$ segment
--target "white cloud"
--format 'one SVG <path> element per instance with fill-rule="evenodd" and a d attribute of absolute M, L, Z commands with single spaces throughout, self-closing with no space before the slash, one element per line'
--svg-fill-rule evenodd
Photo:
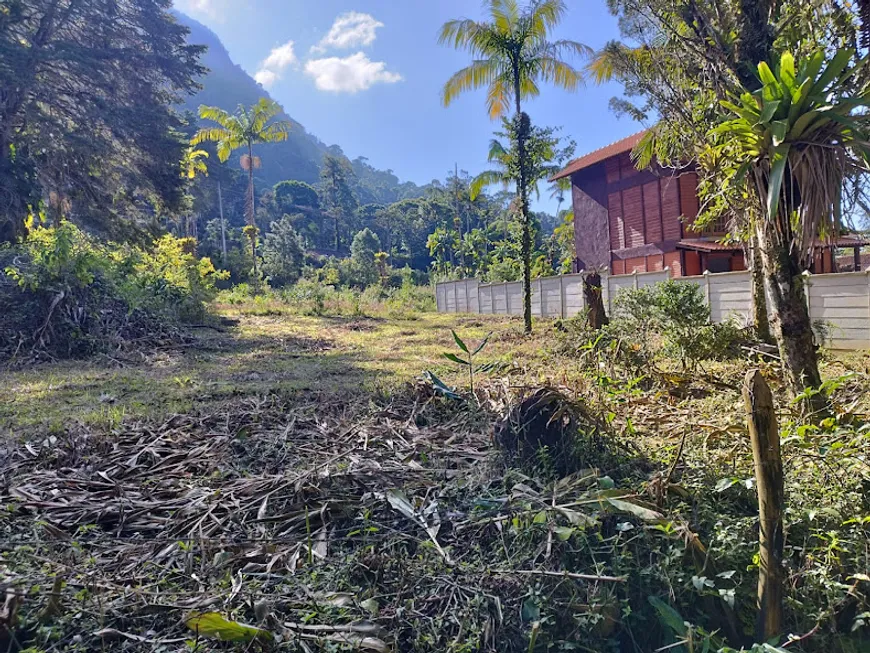
<path fill-rule="evenodd" d="M 294 42 L 291 40 L 284 44 L 273 49 L 268 56 L 264 59 L 254 77 L 257 82 L 267 88 L 281 77 L 281 72 L 287 67 L 296 64 L 297 60 L 294 50 Z"/>
<path fill-rule="evenodd" d="M 176 8 L 184 13 L 203 16 L 207 17 L 218 22 L 224 22 L 229 5 L 228 0 L 174 0 L 174 4 Z"/>
<path fill-rule="evenodd" d="M 294 52 L 294 42 L 291 40 L 283 45 L 273 49 L 268 57 L 261 63 L 261 68 L 271 70 L 280 70 L 296 62 L 296 56 Z"/>
<path fill-rule="evenodd" d="M 254 75 L 254 79 L 260 84 L 266 88 L 269 88 L 278 78 L 278 74 L 270 70 L 260 70 Z"/>
<path fill-rule="evenodd" d="M 402 80 L 401 74 L 387 71 L 385 62 L 372 62 L 363 52 L 358 52 L 345 58 L 332 57 L 307 61 L 305 65 L 305 73 L 314 79 L 317 89 L 325 91 L 354 93 L 365 90 L 378 83 L 395 83 Z"/>
<path fill-rule="evenodd" d="M 352 11 L 338 16 L 335 20 L 328 34 L 316 45 L 311 48 L 312 52 L 325 52 L 328 48 L 345 49 L 370 45 L 376 40 L 376 30 L 384 25 L 371 15 Z"/>

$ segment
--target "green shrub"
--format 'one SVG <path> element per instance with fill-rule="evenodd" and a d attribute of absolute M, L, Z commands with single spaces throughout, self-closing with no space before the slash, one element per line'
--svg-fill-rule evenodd
<path fill-rule="evenodd" d="M 282 286 L 291 284 L 298 280 L 301 276 L 304 257 L 303 241 L 292 226 L 297 216 L 284 215 L 281 219 L 271 223 L 269 232 L 265 235 L 261 249 L 263 261 L 263 272 L 272 286 Z"/>
<path fill-rule="evenodd" d="M 141 307 L 173 319 L 188 320 L 201 319 L 205 313 L 205 303 L 212 300 L 217 294 L 216 281 L 227 276 L 226 272 L 218 272 L 209 258 L 197 258 L 193 253 L 195 242 L 193 238 L 176 238 L 170 235 L 165 235 L 155 241 L 151 250 L 136 250 L 120 259 L 120 265 L 131 259 L 135 261 L 132 267 L 133 274 L 120 281 L 123 297 L 134 307 Z"/>
<path fill-rule="evenodd" d="M 64 222 L 57 228 L 35 227 L 17 253 L 23 258 L 22 262 L 5 268 L 6 274 L 14 280 L 22 290 L 34 292 L 40 291 L 65 292 L 83 288 L 93 283 L 98 274 L 108 272 L 112 267 L 112 262 L 106 250 L 71 223 Z"/>
<path fill-rule="evenodd" d="M 149 249 L 96 241 L 71 223 L 65 222 L 56 227 L 36 227 L 22 244 L 11 249 L 11 263 L 5 267 L 5 275 L 14 282 L 18 292 L 9 298 L 6 292 L 0 304 L 11 303 L 18 307 L 18 311 L 7 313 L 2 326 L 2 342 L 13 347 L 0 347 L 0 355 L 26 350 L 60 356 L 83 355 L 134 340 L 160 339 L 176 321 L 200 319 L 205 315 L 205 304 L 216 295 L 215 282 L 226 274 L 217 272 L 209 259 L 195 257 L 193 239 L 179 239 L 168 235 L 157 239 Z"/>
<path fill-rule="evenodd" d="M 694 367 L 700 360 L 724 357 L 734 350 L 736 342 L 744 338 L 744 332 L 733 321 L 715 325 L 710 322 L 710 311 L 700 287 L 695 284 L 670 280 L 636 289 L 627 289 L 620 292 L 615 299 L 615 320 L 609 329 L 629 341 L 649 359 L 654 358 L 657 352 L 679 360 L 684 369 Z"/>

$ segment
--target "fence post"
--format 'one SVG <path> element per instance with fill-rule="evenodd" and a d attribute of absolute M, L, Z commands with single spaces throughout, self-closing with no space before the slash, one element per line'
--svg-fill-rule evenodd
<path fill-rule="evenodd" d="M 454 281 L 451 285 L 452 286 L 454 303 L 454 313 L 459 313 L 457 287 L 458 281 Z"/>
<path fill-rule="evenodd" d="M 538 280 L 538 285 L 540 313 L 540 317 L 544 317 L 546 316 L 544 296 L 543 287 L 543 279 L 539 277 Z"/>
<path fill-rule="evenodd" d="M 510 310 L 509 295 L 507 287 L 507 283 L 505 280 L 503 283 L 503 287 L 505 299 L 506 314 L 510 316 Z"/>
<path fill-rule="evenodd" d="M 468 280 L 467 278 L 463 280 L 465 300 L 466 302 L 466 312 L 470 313 L 471 311 L 470 309 L 468 287 Z"/>
<path fill-rule="evenodd" d="M 811 321 L 812 322 L 811 304 L 810 291 L 812 283 L 811 280 L 812 275 L 809 270 L 804 270 L 802 274 L 804 278 L 804 291 L 806 299 L 807 305 L 807 311 Z"/>
<path fill-rule="evenodd" d="M 743 393 L 753 454 L 759 507 L 759 546 L 758 615 L 756 625 L 756 641 L 766 641 L 781 632 L 783 595 L 782 560 L 784 540 L 782 519 L 784 508 L 783 474 L 778 426 L 771 391 L 758 369 L 747 372 L 744 380 Z"/>
<path fill-rule="evenodd" d="M 633 286 L 636 291 L 639 288 L 638 277 L 638 272 L 636 268 L 632 271 L 633 277 Z"/>
<path fill-rule="evenodd" d="M 710 274 L 709 270 L 704 270 L 703 275 L 705 282 L 705 297 L 707 302 L 708 308 L 712 309 L 711 301 L 710 278 Z"/>
<path fill-rule="evenodd" d="M 565 290 L 564 275 L 559 275 L 560 283 L 560 315 L 563 320 L 566 316 L 566 296 Z"/>

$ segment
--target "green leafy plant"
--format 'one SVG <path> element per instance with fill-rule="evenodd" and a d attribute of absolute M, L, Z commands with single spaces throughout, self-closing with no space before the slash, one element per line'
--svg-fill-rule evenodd
<path fill-rule="evenodd" d="M 466 356 L 466 360 L 451 352 L 444 353 L 443 356 L 449 360 L 465 367 L 468 371 L 471 393 L 474 394 L 474 378 L 475 372 L 485 372 L 492 368 L 492 364 L 481 365 L 476 367 L 474 363 L 474 357 L 482 351 L 488 343 L 491 333 L 486 336 L 472 351 L 453 329 L 451 330 L 455 343 Z"/>
<path fill-rule="evenodd" d="M 616 298 L 617 318 L 608 330 L 618 332 L 638 349 L 645 360 L 652 360 L 657 352 L 672 356 L 679 360 L 684 369 L 695 367 L 700 360 L 723 357 L 741 337 L 742 331 L 732 322 L 717 324 L 710 323 L 710 310 L 699 287 L 692 283 L 684 283 L 671 280 L 637 289 L 622 290 Z"/>

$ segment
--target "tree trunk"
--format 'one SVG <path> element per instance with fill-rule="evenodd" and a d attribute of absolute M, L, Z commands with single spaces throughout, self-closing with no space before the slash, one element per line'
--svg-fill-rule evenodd
<path fill-rule="evenodd" d="M 248 161 L 249 183 L 247 204 L 248 222 L 252 227 L 256 228 L 255 209 L 254 166 L 254 161 L 252 149 L 252 144 L 248 143 Z M 259 279 L 257 257 L 257 235 L 255 231 L 251 240 L 252 260 L 254 280 L 255 284 L 259 285 Z"/>
<path fill-rule="evenodd" d="M 517 131 L 517 152 L 519 172 L 517 183 L 517 188 L 522 228 L 521 251 L 523 270 L 523 302 L 524 332 L 530 335 L 532 331 L 531 290 L 531 235 L 528 196 L 528 190 L 526 140 L 530 125 L 529 117 L 521 111 L 521 90 L 519 68 L 516 64 L 513 71 L 514 90 L 516 114 L 515 127 Z"/>
<path fill-rule="evenodd" d="M 25 213 L 16 184 L 16 179 L 13 173 L 10 151 L 11 139 L 6 138 L 5 134 L 0 133 L 0 206 L 2 210 L 0 214 L 0 243 L 13 243 L 20 237 L 25 235 L 26 231 L 24 218 Z M 6 131 L 1 127 L 0 131 Z"/>
<path fill-rule="evenodd" d="M 610 322 L 606 314 L 603 301 L 601 276 L 597 272 L 586 275 L 583 279 L 583 291 L 585 303 L 588 309 L 588 323 L 589 327 L 595 330 L 599 330 Z"/>
<path fill-rule="evenodd" d="M 225 219 L 223 210 L 222 195 L 221 182 L 218 180 L 218 188 L 219 210 L 220 215 L 221 237 L 222 265 L 225 269 L 227 265 L 227 256 L 226 233 Z"/>
<path fill-rule="evenodd" d="M 820 375 L 811 322 L 805 296 L 803 275 L 789 251 L 788 246 L 783 244 L 775 233 L 775 226 L 764 220 L 758 220 L 756 228 L 756 237 L 759 247 L 764 272 L 767 294 L 771 302 L 769 319 L 778 346 L 783 365 L 786 384 L 793 396 L 799 396 L 808 388 L 819 388 L 822 382 Z M 802 406 L 806 416 L 827 412 L 828 402 L 823 393 L 816 393 L 803 399 Z"/>
<path fill-rule="evenodd" d="M 782 566 L 784 539 L 783 526 L 784 498 L 784 485 L 778 426 L 771 392 L 766 382 L 758 370 L 750 370 L 744 379 L 743 394 L 755 467 L 756 483 L 759 507 L 759 547 L 758 614 L 756 626 L 756 642 L 767 641 L 781 632 L 783 601 L 783 575 Z"/>
<path fill-rule="evenodd" d="M 765 292 L 764 272 L 757 237 L 752 237 L 747 248 L 748 259 L 750 264 L 752 286 L 753 320 L 757 339 L 765 342 L 773 342 L 771 334 Z"/>

